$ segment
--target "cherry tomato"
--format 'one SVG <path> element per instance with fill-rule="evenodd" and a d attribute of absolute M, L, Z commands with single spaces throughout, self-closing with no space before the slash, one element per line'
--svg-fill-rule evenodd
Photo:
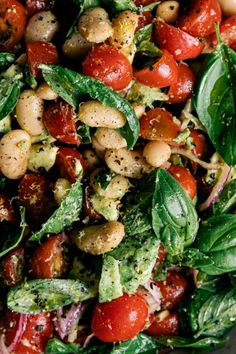
<path fill-rule="evenodd" d="M 36 13 L 40 11 L 46 10 L 50 10 L 52 8 L 54 4 L 54 0 L 26 0 L 26 7 L 27 13 L 30 17 L 31 16 Z"/>
<path fill-rule="evenodd" d="M 53 44 L 46 42 L 29 42 L 26 47 L 28 62 L 30 70 L 37 80 L 40 80 L 42 77 L 41 70 L 37 67 L 41 64 L 57 64 L 59 61 L 57 49 Z"/>
<path fill-rule="evenodd" d="M 62 236 L 63 235 L 60 234 L 51 236 L 46 240 L 39 245 L 31 257 L 29 267 L 30 271 L 29 272 L 33 279 L 34 278 L 45 279 L 58 278 L 61 276 L 64 270 L 65 263 L 63 257 Z"/>
<path fill-rule="evenodd" d="M 153 19 L 153 15 L 152 15 L 151 11 L 145 11 L 139 16 L 138 25 L 136 29 L 136 32 L 140 29 L 149 24 L 152 23 Z"/>
<path fill-rule="evenodd" d="M 183 275 L 177 272 L 173 271 L 169 271 L 165 280 L 163 281 L 156 281 L 156 283 L 159 288 L 162 295 L 161 301 L 161 305 L 164 309 L 168 309 L 169 310 L 175 308 L 180 305 L 189 287 L 189 284 L 187 278 Z"/>
<path fill-rule="evenodd" d="M 181 60 L 192 59 L 198 57 L 202 51 L 205 46 L 196 38 L 183 31 L 180 29 L 166 23 L 162 21 L 158 20 L 155 26 L 155 39 L 160 49 L 165 49 L 169 51 L 173 56 L 175 60 Z"/>
<path fill-rule="evenodd" d="M 5 221 L 3 220 L 10 222 L 14 222 L 15 220 L 14 210 L 13 209 L 7 196 L 3 194 L 0 194 L 0 222 Z"/>
<path fill-rule="evenodd" d="M 194 199 L 195 195 L 196 197 L 197 189 L 197 183 L 195 179 L 187 168 L 180 166 L 172 165 L 168 170 L 168 171 L 181 185 L 185 190 L 191 199 Z"/>
<path fill-rule="evenodd" d="M 90 219 L 88 220 L 95 221 L 99 221 L 103 220 L 103 216 L 96 211 L 93 206 L 91 200 L 91 196 L 93 192 L 89 186 L 86 186 L 84 191 L 83 204 L 83 213 L 86 215 L 84 216 Z"/>
<path fill-rule="evenodd" d="M 221 9 L 219 4 L 217 0 L 195 0 L 191 2 L 190 8 L 186 13 L 182 15 L 178 22 L 178 26 L 184 31 L 185 31 L 193 36 L 200 37 L 205 37 L 209 35 L 215 31 L 215 22 L 221 21 Z"/>
<path fill-rule="evenodd" d="M 52 199 L 50 193 L 50 186 L 49 182 L 46 177 L 36 173 L 27 173 L 21 180 L 18 189 L 20 204 L 26 208 L 28 214 L 33 225 L 40 226 L 49 217 L 55 207 L 51 201 Z"/>
<path fill-rule="evenodd" d="M 139 70 L 139 71 L 134 72 L 134 77 L 143 84 L 152 87 L 161 88 L 169 86 L 176 83 L 178 75 L 178 67 L 176 62 L 171 54 L 167 51 L 163 49 L 163 55 L 153 66 Z"/>
<path fill-rule="evenodd" d="M 98 337 L 101 341 L 106 342 L 118 342 L 130 339 L 136 336 L 139 332 L 143 330 L 145 323 L 147 319 L 148 313 L 147 305 L 144 299 L 140 296 L 136 294 L 132 295 L 124 294 L 124 295 L 110 302 L 103 303 L 97 304 L 92 318 L 92 330 L 96 337 Z"/>
<path fill-rule="evenodd" d="M 76 128 L 76 115 L 72 106 L 63 101 L 61 101 L 56 103 L 52 103 L 44 112 L 43 119 L 43 123 L 45 127 L 52 136 L 56 139 L 60 141 L 68 144 L 79 145 L 80 143 L 80 139 L 77 133 Z"/>
<path fill-rule="evenodd" d="M 170 314 L 165 318 L 161 320 L 159 319 L 158 314 L 154 316 L 154 320 L 151 325 L 145 332 L 146 333 L 151 336 L 174 336 L 179 335 L 180 329 L 180 321 L 179 316 L 177 313 L 174 313 Z"/>
<path fill-rule="evenodd" d="M 178 104 L 186 102 L 187 99 L 191 96 L 194 84 L 195 78 L 195 76 L 193 72 L 190 68 L 186 63 L 179 63 L 178 68 L 178 74 L 177 83 L 173 85 L 171 85 L 167 94 L 168 96 L 168 101 L 166 102 L 173 104 Z"/>
<path fill-rule="evenodd" d="M 27 18 L 25 9 L 19 1 L 13 0 L 1 0 L 0 5 L 0 51 L 7 51 L 19 42 L 23 36 Z"/>
<path fill-rule="evenodd" d="M 236 15 L 228 18 L 222 22 L 221 21 L 220 28 L 220 33 L 223 40 L 227 45 L 235 51 L 236 51 Z M 217 34 L 213 33 L 210 38 L 210 42 L 211 42 L 213 47 L 216 47 L 217 45 L 217 40 L 216 35 Z"/>
<path fill-rule="evenodd" d="M 143 5 L 141 6 L 145 6 L 155 2 L 155 0 L 135 0 L 135 4 L 138 6 Z"/>
<path fill-rule="evenodd" d="M 59 168 L 61 177 L 68 179 L 71 183 L 74 183 L 79 175 L 82 168 L 82 174 L 85 175 L 86 171 L 86 163 L 82 155 L 76 150 L 71 148 L 66 148 L 62 147 L 57 151 L 56 163 Z"/>
<path fill-rule="evenodd" d="M 83 74 L 93 77 L 96 79 L 101 81 L 108 86 L 115 90 L 121 90 L 127 87 L 130 83 L 132 79 L 133 74 L 133 70 L 131 65 L 128 59 L 120 52 L 115 47 L 108 45 L 98 45 L 91 50 L 85 59 L 82 65 L 82 70 Z"/>
<path fill-rule="evenodd" d="M 12 286 L 21 283 L 23 280 L 24 259 L 24 248 L 20 247 L 16 249 L 15 249 L 10 252 L 3 258 L 2 267 L 3 268 L 2 275 L 4 281 L 8 286 Z"/>
<path fill-rule="evenodd" d="M 199 130 L 191 129 L 190 130 L 190 137 L 192 138 L 193 146 L 194 144 L 193 153 L 200 159 L 202 159 L 205 155 L 207 148 L 207 146 L 204 134 Z"/>
<path fill-rule="evenodd" d="M 173 117 L 171 113 L 169 113 L 166 109 L 162 108 L 156 108 L 149 111 L 142 116 L 140 120 L 140 134 L 142 138 L 150 140 L 159 140 L 164 141 L 170 143 L 177 137 L 179 129 L 178 125 L 173 121 Z"/>
<path fill-rule="evenodd" d="M 31 315 L 27 315 L 25 321 L 26 321 L 21 339 L 18 343 L 14 349 L 14 354 L 40 354 L 45 352 L 45 348 L 48 341 L 53 335 L 53 326 L 52 319 L 50 313 L 41 313 L 39 314 Z M 7 346 L 11 345 L 14 339 L 19 326 L 20 314 L 12 312 L 9 309 L 6 314 L 5 320 L 5 324 L 6 332 L 5 331 L 6 344 Z"/>

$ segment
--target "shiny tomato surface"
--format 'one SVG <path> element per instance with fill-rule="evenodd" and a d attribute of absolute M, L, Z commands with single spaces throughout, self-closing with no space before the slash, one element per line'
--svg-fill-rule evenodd
<path fill-rule="evenodd" d="M 179 316 L 177 313 L 174 313 L 170 314 L 165 318 L 161 320 L 158 316 L 158 313 L 157 315 L 153 315 L 154 320 L 153 321 L 149 328 L 145 331 L 145 333 L 151 336 L 175 336 L 179 334 L 180 332 L 180 321 Z"/>
<path fill-rule="evenodd" d="M 188 168 L 187 168 L 180 166 L 172 165 L 168 170 L 168 171 L 181 185 L 187 193 L 191 199 L 194 199 L 196 195 L 197 191 L 197 183 L 195 179 L 192 175 Z"/>

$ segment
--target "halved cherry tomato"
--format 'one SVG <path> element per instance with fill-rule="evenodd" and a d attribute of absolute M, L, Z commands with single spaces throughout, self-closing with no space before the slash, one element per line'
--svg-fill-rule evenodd
<path fill-rule="evenodd" d="M 26 7 L 27 13 L 30 17 L 31 16 L 36 13 L 40 11 L 46 10 L 50 10 L 53 6 L 55 1 L 53 0 L 26 0 Z"/>
<path fill-rule="evenodd" d="M 158 20 L 155 26 L 155 39 L 160 49 L 165 49 L 169 51 L 173 56 L 177 60 L 181 60 L 192 59 L 198 57 L 203 50 L 204 46 L 198 39 L 192 36 L 178 28 L 168 24 L 162 21 Z"/>
<path fill-rule="evenodd" d="M 23 328 L 23 332 L 22 336 L 20 340 L 13 350 L 14 354 L 40 354 L 45 352 L 45 348 L 48 341 L 52 336 L 54 327 L 53 325 L 52 318 L 50 313 L 42 313 L 38 314 L 32 315 L 27 315 Z M 6 344 L 7 346 L 11 345 L 14 339 L 19 326 L 20 314 L 12 312 L 8 310 L 5 317 L 5 326 L 6 330 L 5 335 Z"/>
<path fill-rule="evenodd" d="M 101 81 L 115 90 L 121 90 L 127 87 L 132 80 L 133 70 L 131 65 L 127 57 L 114 47 L 109 45 L 98 45 L 89 52 L 82 65 L 82 70 L 83 74 L 93 77 L 96 79 Z"/>
<path fill-rule="evenodd" d="M 223 40 L 227 45 L 235 51 L 236 51 L 236 15 L 228 18 L 222 22 L 221 21 L 220 28 L 220 33 Z M 217 40 L 216 35 L 214 32 L 210 38 L 210 41 L 213 47 L 216 47 L 217 45 Z"/>
<path fill-rule="evenodd" d="M 3 258 L 2 267 L 3 268 L 2 275 L 4 282 L 9 286 L 13 286 L 22 282 L 23 280 L 23 273 L 25 260 L 24 259 L 24 248 L 22 247 L 18 247 L 20 248 L 15 249 L 10 252 Z"/>
<path fill-rule="evenodd" d="M 71 183 L 74 183 L 81 172 L 82 169 L 82 175 L 85 175 L 86 171 L 86 163 L 82 155 L 76 150 L 72 148 L 60 147 L 57 153 L 56 162 L 56 163 L 59 168 L 61 177 L 68 179 Z"/>
<path fill-rule="evenodd" d="M 80 143 L 80 139 L 77 133 L 75 119 L 76 121 L 76 115 L 72 106 L 63 101 L 61 101 L 56 103 L 52 103 L 44 112 L 43 119 L 43 123 L 45 127 L 52 136 L 56 139 L 60 141 L 68 144 L 79 145 Z"/>
<path fill-rule="evenodd" d="M 4 220 L 9 222 L 13 222 L 15 221 L 15 217 L 13 208 L 7 196 L 3 194 L 0 194 L 0 222 L 4 221 Z"/>
<path fill-rule="evenodd" d="M 162 295 L 161 301 L 161 305 L 164 309 L 168 309 L 169 310 L 175 308 L 180 305 L 180 304 L 184 298 L 186 292 L 189 288 L 189 283 L 186 277 L 183 275 L 175 271 L 169 271 L 165 280 L 163 281 L 156 281 L 156 283 L 159 288 Z"/>
<path fill-rule="evenodd" d="M 23 36 L 27 18 L 25 9 L 19 1 L 13 0 L 1 0 L 0 5 L 0 51 L 7 51 L 19 42 Z"/>
<path fill-rule="evenodd" d="M 137 26 L 135 31 L 137 32 L 138 30 L 151 23 L 152 23 L 153 17 L 152 13 L 150 12 L 152 11 L 145 11 L 139 16 L 138 25 L 139 26 Z"/>
<path fill-rule="evenodd" d="M 177 124 L 173 121 L 173 117 L 171 113 L 169 113 L 166 109 L 158 107 L 149 111 L 146 113 L 144 113 L 140 120 L 140 134 L 142 138 L 150 140 L 159 140 L 167 142 L 172 143 L 174 139 L 178 136 L 179 128 Z"/>
<path fill-rule="evenodd" d="M 92 318 L 92 330 L 96 337 L 98 337 L 101 341 L 106 342 L 118 342 L 130 339 L 134 337 L 143 330 L 148 315 L 148 311 L 146 301 L 140 296 L 136 294 L 132 295 L 124 294 L 124 295 L 116 299 L 109 302 L 97 304 Z"/>
<path fill-rule="evenodd" d="M 155 2 L 157 0 L 135 0 L 135 4 L 138 6 L 143 5 L 141 6 L 145 6 Z"/>
<path fill-rule="evenodd" d="M 154 316 L 154 320 L 151 325 L 145 332 L 146 333 L 151 336 L 174 336 L 179 335 L 180 329 L 180 321 L 179 316 L 177 313 L 174 313 L 170 314 L 165 318 L 161 320 L 159 319 L 158 314 L 156 315 L 152 315 Z"/>
<path fill-rule="evenodd" d="M 190 136 L 192 139 L 193 144 L 194 146 L 193 150 L 192 150 L 195 155 L 200 159 L 204 158 L 207 148 L 206 140 L 204 135 L 200 130 L 190 129 Z"/>
<path fill-rule="evenodd" d="M 196 197 L 197 189 L 197 183 L 195 179 L 187 168 L 180 166 L 172 165 L 168 170 L 169 173 L 178 181 L 188 194 L 191 199 L 194 199 L 195 195 Z"/>
<path fill-rule="evenodd" d="M 181 16 L 178 22 L 178 26 L 184 31 L 194 36 L 199 37 L 205 37 L 209 35 L 215 31 L 215 22 L 221 21 L 221 9 L 219 4 L 217 0 L 193 0 L 190 5 L 189 11 Z"/>
<path fill-rule="evenodd" d="M 145 68 L 138 71 L 134 72 L 134 77 L 143 84 L 152 87 L 161 88 L 169 86 L 176 83 L 178 75 L 178 67 L 176 62 L 171 54 L 167 51 L 163 49 L 163 55 L 155 64 L 150 67 Z"/>
<path fill-rule="evenodd" d="M 179 63 L 178 68 L 178 76 L 177 83 L 173 85 L 171 85 L 167 94 L 168 96 L 168 103 L 175 104 L 183 103 L 191 96 L 195 79 L 195 76 L 193 72 L 190 68 L 186 63 Z"/>
<path fill-rule="evenodd" d="M 65 270 L 65 262 L 63 256 L 63 250 L 62 243 L 63 241 L 62 234 L 61 234 L 51 236 L 46 240 L 39 245 L 31 257 L 29 267 L 29 271 L 30 275 L 34 278 L 44 279 L 59 278 Z"/>
<path fill-rule="evenodd" d="M 52 43 L 44 42 L 29 42 L 26 47 L 28 62 L 30 70 L 35 77 L 39 80 L 42 78 L 41 70 L 37 67 L 41 64 L 57 64 L 59 61 L 57 49 Z"/>

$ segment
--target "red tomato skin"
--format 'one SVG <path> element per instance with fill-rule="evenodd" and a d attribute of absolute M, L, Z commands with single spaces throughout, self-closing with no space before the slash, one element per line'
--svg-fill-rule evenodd
<path fill-rule="evenodd" d="M 52 338 L 53 332 L 54 327 L 53 326 L 52 319 L 50 313 L 42 313 L 34 315 L 27 315 L 25 329 L 19 343 L 14 350 L 14 354 L 40 354 L 44 353 L 46 345 L 49 339 Z M 17 330 L 20 317 L 20 313 L 15 313 L 8 310 L 5 317 L 5 326 L 6 330 L 5 335 L 6 341 L 6 345 L 9 346 L 12 342 L 15 336 Z"/>
<path fill-rule="evenodd" d="M 188 33 L 193 36 L 200 37 L 205 37 L 211 34 L 215 31 L 215 22 L 221 21 L 221 9 L 219 4 L 217 0 L 194 0 L 188 12 L 181 17 L 178 22 L 178 26 L 184 31 Z"/>
<path fill-rule="evenodd" d="M 193 72 L 189 66 L 185 63 L 179 63 L 178 68 L 178 78 L 176 84 L 170 86 L 168 93 L 167 92 L 168 97 L 168 101 L 165 101 L 171 104 L 178 104 L 186 102 L 189 97 L 191 96 L 193 89 L 195 78 L 195 76 Z"/>
<path fill-rule="evenodd" d="M 124 295 L 110 302 L 102 303 L 96 305 L 94 313 L 92 319 L 92 330 L 96 337 L 98 337 L 101 341 L 106 342 L 118 342 L 130 339 L 134 337 L 143 330 L 145 323 L 147 319 L 148 313 L 147 305 L 144 299 L 140 296 L 136 294 L 132 295 L 124 294 Z"/>
<path fill-rule="evenodd" d="M 162 21 L 158 20 L 155 25 L 155 39 L 160 49 L 165 49 L 169 51 L 173 56 L 175 60 L 181 60 L 192 59 L 198 57 L 203 50 L 204 46 L 198 39 L 192 36 L 178 28 L 168 24 Z"/>
<path fill-rule="evenodd" d="M 200 130 L 190 129 L 190 136 L 192 139 L 194 147 L 193 150 L 192 150 L 195 155 L 200 159 L 204 158 L 207 148 L 206 140 L 204 135 Z"/>
<path fill-rule="evenodd" d="M 31 73 L 34 75 L 37 80 L 41 80 L 42 79 L 42 75 L 41 70 L 37 67 L 41 64 L 47 64 L 49 65 L 54 64 L 58 64 L 59 62 L 58 54 L 56 46 L 55 47 L 52 43 L 44 42 L 31 42 L 26 44 L 26 49 L 28 62 Z"/>
<path fill-rule="evenodd" d="M 60 234 L 51 236 L 46 240 L 41 243 L 37 248 L 31 257 L 29 265 L 29 272 L 32 278 L 42 279 L 46 279 L 59 278 L 63 274 L 65 266 L 63 255 L 62 238 L 62 234 Z"/>
<path fill-rule="evenodd" d="M 23 37 L 27 18 L 26 11 L 22 4 L 18 1 L 14 0 L 1 0 L 0 7 L 0 51 L 7 51 L 16 45 L 21 39 Z"/>
<path fill-rule="evenodd" d="M 3 220 L 10 222 L 14 222 L 15 220 L 15 216 L 13 208 L 7 196 L 3 194 L 0 194 L 0 222 L 5 221 Z"/>
<path fill-rule="evenodd" d="M 229 47 L 235 51 L 236 51 L 236 15 L 234 16 L 232 16 L 221 22 L 220 27 L 220 33 L 223 40 Z M 217 34 L 213 33 L 210 38 L 210 41 L 213 47 L 216 47 L 217 45 L 217 40 L 216 35 Z"/>
<path fill-rule="evenodd" d="M 173 313 L 161 321 L 158 318 L 158 314 L 153 316 L 155 317 L 155 318 L 150 327 L 146 330 L 145 329 L 145 333 L 151 336 L 174 336 L 179 335 L 180 331 L 180 321 L 179 316 L 177 313 Z"/>
<path fill-rule="evenodd" d="M 170 310 L 179 306 L 182 301 L 183 300 L 187 290 L 189 289 L 189 284 L 187 278 L 183 275 L 175 271 L 169 271 L 165 280 L 163 281 L 156 281 L 156 283 L 159 288 L 162 295 L 161 302 L 161 304 L 162 308 Z"/>
<path fill-rule="evenodd" d="M 24 260 L 24 248 L 20 247 L 16 249 L 15 249 L 10 252 L 3 258 L 2 265 L 3 270 L 2 272 L 2 276 L 4 281 L 6 285 L 11 286 L 17 285 L 23 281 L 23 273 L 25 261 Z"/>
<path fill-rule="evenodd" d="M 172 165 L 168 170 L 168 171 L 181 185 L 185 190 L 191 199 L 194 199 L 197 193 L 197 183 L 195 179 L 187 168 L 180 166 Z"/>
<path fill-rule="evenodd" d="M 147 112 L 141 117 L 140 122 L 140 135 L 143 139 L 152 140 L 157 140 L 164 141 L 170 143 L 178 136 L 179 128 L 177 124 L 173 121 L 173 117 L 171 113 L 166 110 L 166 109 L 158 107 Z"/>
<path fill-rule="evenodd" d="M 26 0 L 26 7 L 27 13 L 30 17 L 31 16 L 40 11 L 49 10 L 53 7 L 54 3 L 54 0 Z"/>
<path fill-rule="evenodd" d="M 90 76 L 102 82 L 116 91 L 122 90 L 128 86 L 132 80 L 133 72 L 132 66 L 126 56 L 122 54 L 119 50 L 112 46 L 103 44 L 105 45 L 99 45 L 95 47 L 89 52 L 82 65 L 82 73 L 86 75 Z"/>
<path fill-rule="evenodd" d="M 135 4 L 138 6 L 143 5 L 141 6 L 145 6 L 155 2 L 155 0 L 135 0 Z"/>
<path fill-rule="evenodd" d="M 151 23 L 152 23 L 153 19 L 153 15 L 152 15 L 151 11 L 145 11 L 139 16 L 138 25 L 135 31 L 137 32 L 138 30 Z"/>
<path fill-rule="evenodd" d="M 76 115 L 72 106 L 63 101 L 61 101 L 56 103 L 52 103 L 44 112 L 43 119 L 43 123 L 45 127 L 48 131 L 53 137 L 61 142 L 68 144 L 77 145 L 77 147 L 80 143 L 80 139 L 77 133 L 75 119 L 76 121 Z"/>
<path fill-rule="evenodd" d="M 161 58 L 150 68 L 145 68 L 138 71 L 134 72 L 134 77 L 140 82 L 145 85 L 152 87 L 161 88 L 169 86 L 173 84 L 177 81 L 178 73 L 178 67 L 176 62 L 171 54 L 167 50 L 163 50 L 163 54 Z"/>
<path fill-rule="evenodd" d="M 77 179 L 78 175 L 76 171 L 76 164 L 77 160 L 81 164 L 83 171 L 83 177 L 86 173 L 86 163 L 82 155 L 76 150 L 72 148 L 60 147 L 57 153 L 56 162 L 56 163 L 59 168 L 61 177 L 68 179 L 71 183 L 74 183 Z"/>

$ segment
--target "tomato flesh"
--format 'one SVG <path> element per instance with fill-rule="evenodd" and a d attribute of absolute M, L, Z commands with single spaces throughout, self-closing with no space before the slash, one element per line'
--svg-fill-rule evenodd
<path fill-rule="evenodd" d="M 40 11 L 49 10 L 53 7 L 55 1 L 53 0 L 26 0 L 26 7 L 27 13 L 30 17 L 31 16 L 36 13 Z"/>
<path fill-rule="evenodd" d="M 18 284 L 22 282 L 23 280 L 23 272 L 25 260 L 24 257 L 24 248 L 20 247 L 16 249 L 15 249 L 10 252 L 3 258 L 2 267 L 3 268 L 2 275 L 4 282 L 9 286 L 13 286 Z"/>
<path fill-rule="evenodd" d="M 151 326 L 144 332 L 151 336 L 174 336 L 179 335 L 180 329 L 180 321 L 179 316 L 177 313 L 173 313 L 168 316 L 162 320 L 159 319 L 158 314 L 154 316 L 154 320 L 151 325 Z"/>
<path fill-rule="evenodd" d="M 204 158 L 207 148 L 206 140 L 204 135 L 200 130 L 190 129 L 190 136 L 192 139 L 193 144 L 194 146 L 192 150 L 195 155 L 200 159 Z"/>
<path fill-rule="evenodd" d="M 185 190 L 191 199 L 194 199 L 196 195 L 197 191 L 197 183 L 195 179 L 187 168 L 181 166 L 177 166 L 173 165 L 168 169 L 168 171 L 181 185 Z"/>
<path fill-rule="evenodd" d="M 56 163 L 59 168 L 61 177 L 68 179 L 71 183 L 73 183 L 77 180 L 78 176 L 82 168 L 82 175 L 85 175 L 86 171 L 86 163 L 82 155 L 76 150 L 72 148 L 60 147 L 57 153 L 56 162 Z"/>
<path fill-rule="evenodd" d="M 15 217 L 13 208 L 7 196 L 3 194 L 0 194 L 0 222 L 5 221 L 11 222 L 15 221 Z"/>
<path fill-rule="evenodd" d="M 98 337 L 101 341 L 106 342 L 118 342 L 130 339 L 134 337 L 143 330 L 148 314 L 147 304 L 143 298 L 137 294 L 133 295 L 124 294 L 124 295 L 116 299 L 106 303 L 97 304 L 92 318 L 92 330 L 96 337 Z"/>
<path fill-rule="evenodd" d="M 221 37 L 226 44 L 232 49 L 235 51 L 236 51 L 236 15 L 234 16 L 232 16 L 221 22 L 220 27 L 220 31 Z M 211 44 L 215 47 L 217 46 L 217 40 L 216 35 L 217 34 L 213 33 L 210 39 Z"/>

